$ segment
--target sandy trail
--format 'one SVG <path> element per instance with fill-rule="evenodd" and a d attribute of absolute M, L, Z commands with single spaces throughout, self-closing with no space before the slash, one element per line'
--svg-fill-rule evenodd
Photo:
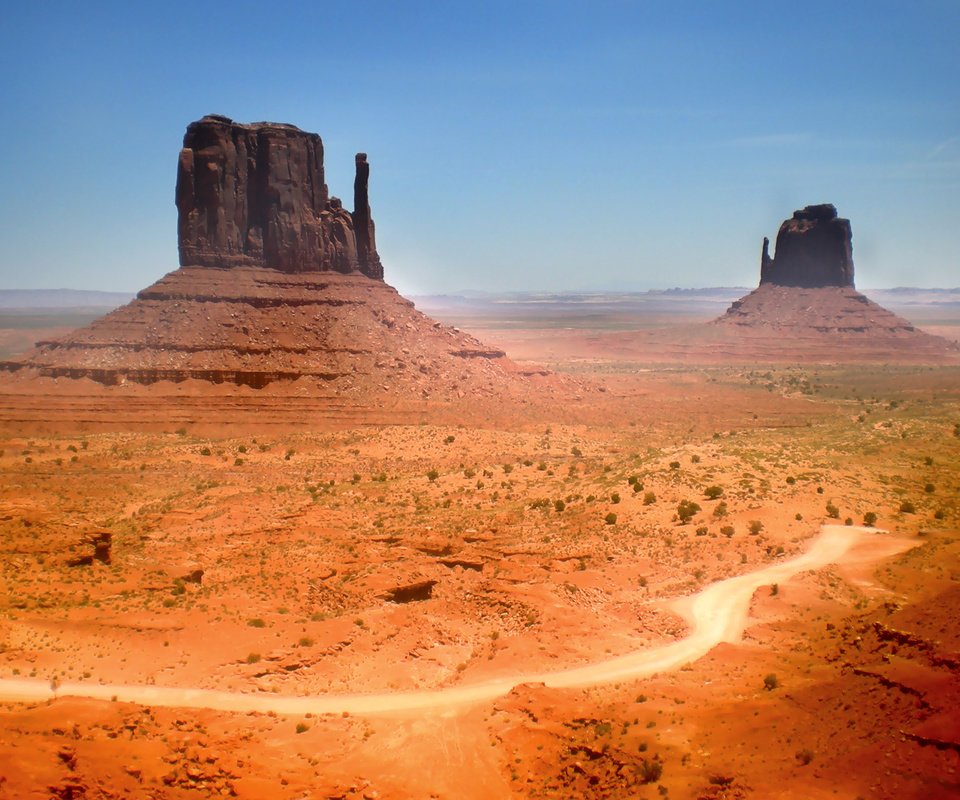
<path fill-rule="evenodd" d="M 579 687 L 640 678 L 680 667 L 704 655 L 721 642 L 737 642 L 746 626 L 750 601 L 757 587 L 785 581 L 799 572 L 842 561 L 874 561 L 912 547 L 910 543 L 890 537 L 878 538 L 876 529 L 826 524 L 803 555 L 713 584 L 695 595 L 678 601 L 675 607 L 691 623 L 691 632 L 686 638 L 669 644 L 563 671 L 512 675 L 477 683 L 434 690 L 349 695 L 283 696 L 172 687 L 63 683 L 55 694 L 167 707 L 186 707 L 239 712 L 272 712 L 289 715 L 350 713 L 364 715 L 380 715 L 410 711 L 448 711 L 501 696 L 522 683 L 542 683 L 549 687 Z M 54 692 L 45 681 L 4 679 L 0 681 L 0 700 L 27 702 L 45 701 L 54 697 Z M 869 552 L 854 553 L 855 546 L 870 539 Z"/>

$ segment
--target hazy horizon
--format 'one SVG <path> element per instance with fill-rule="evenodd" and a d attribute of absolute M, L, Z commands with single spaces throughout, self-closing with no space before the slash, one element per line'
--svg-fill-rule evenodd
<path fill-rule="evenodd" d="M 196 25 L 196 6 L 178 2 L 144 8 L 115 3 L 11 8 L 1 34 L 6 142 L 0 162 L 6 178 L 0 202 L 6 225 L 0 253 L 0 288 L 86 288 L 137 291 L 178 266 L 174 188 L 177 155 L 186 124 L 210 112 L 246 122 L 267 119 L 292 123 L 323 137 L 329 191 L 351 203 L 354 152 L 370 154 L 372 208 L 387 281 L 409 295 L 464 291 L 573 291 L 757 285 L 762 237 L 774 240 L 781 221 L 803 205 L 830 201 L 852 223 L 857 286 L 934 288 L 957 284 L 956 220 L 960 215 L 960 6 L 948 2 L 836 4 L 810 1 L 799 16 L 786 4 L 752 3 L 705 9 L 699 4 L 581 3 L 364 4 L 316 9 L 281 3 L 264 16 L 261 6 L 240 2 L 205 11 L 210 24 Z"/>

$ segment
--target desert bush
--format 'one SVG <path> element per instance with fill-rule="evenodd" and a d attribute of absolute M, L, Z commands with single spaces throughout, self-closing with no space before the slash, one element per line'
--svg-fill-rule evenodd
<path fill-rule="evenodd" d="M 701 462 L 701 456 L 697 454 L 695 454 L 691 456 L 691 463 L 692 463 L 696 464 Z"/>
<path fill-rule="evenodd" d="M 439 472 L 435 469 L 430 469 L 426 474 L 427 479 L 432 482 L 436 481 L 439 476 Z"/>
<path fill-rule="evenodd" d="M 663 771 L 663 767 L 662 762 L 657 759 L 642 759 L 640 766 L 640 774 L 641 782 L 645 784 L 653 783 L 657 781 L 661 778 Z"/>
<path fill-rule="evenodd" d="M 643 505 L 651 505 L 656 502 L 656 497 L 655 492 L 649 491 L 644 494 L 643 501 Z"/>
<path fill-rule="evenodd" d="M 728 538 L 730 538 L 734 535 L 735 531 L 733 526 L 728 525 L 721 527 L 720 532 L 723 535 Z"/>
<path fill-rule="evenodd" d="M 250 652 L 246 658 L 246 663 L 250 664 L 254 664 L 260 662 L 262 656 L 258 653 Z"/>
<path fill-rule="evenodd" d="M 780 683 L 778 678 L 776 674 L 770 673 L 764 677 L 763 682 L 764 687 L 767 691 L 771 691 L 779 687 Z"/>
<path fill-rule="evenodd" d="M 631 475 L 628 479 L 628 484 L 632 486 L 636 486 L 640 481 L 639 476 Z"/>
<path fill-rule="evenodd" d="M 934 514 L 934 518 L 937 520 L 943 520 L 945 516 L 945 512 L 941 509 L 937 509 Z"/>
<path fill-rule="evenodd" d="M 211 451 L 209 447 L 203 447 L 200 451 L 200 455 L 203 456 L 209 456 L 211 455 Z"/>
<path fill-rule="evenodd" d="M 687 500 L 682 500 L 677 507 L 677 514 L 682 524 L 685 524 L 697 514 L 702 508 L 695 502 Z"/>
<path fill-rule="evenodd" d="M 554 508 L 557 513 L 560 513 L 564 511 L 566 506 L 565 502 L 561 499 L 554 500 Z"/>
<path fill-rule="evenodd" d="M 237 449 L 239 453 L 244 454 L 248 451 L 246 445 L 239 445 Z"/>
<path fill-rule="evenodd" d="M 444 440 L 445 445 L 446 444 L 450 444 L 454 442 L 456 438 L 452 435 L 448 435 Z"/>
<path fill-rule="evenodd" d="M 788 476 L 786 479 L 786 483 L 789 485 L 793 485 L 796 483 L 796 479 L 792 476 Z"/>
<path fill-rule="evenodd" d="M 770 587 L 770 596 L 778 596 L 779 592 L 779 587 L 778 583 L 773 583 Z"/>
<path fill-rule="evenodd" d="M 296 726 L 296 733 L 301 734 L 309 730 L 309 725 L 303 722 L 298 722 Z"/>
<path fill-rule="evenodd" d="M 826 512 L 829 517 L 835 519 L 839 518 L 839 508 L 831 502 L 826 503 Z"/>
<path fill-rule="evenodd" d="M 796 760 L 800 766 L 805 766 L 811 763 L 814 756 L 813 752 L 807 748 L 805 748 L 798 751 L 795 755 Z"/>
<path fill-rule="evenodd" d="M 236 457 L 234 461 L 234 466 L 241 466 L 244 464 L 244 460 L 240 457 Z"/>
<path fill-rule="evenodd" d="M 618 518 L 616 513 L 610 512 L 605 516 L 604 521 L 606 525 L 612 525 L 616 524 Z"/>
<path fill-rule="evenodd" d="M 610 497 L 610 502 L 613 504 L 618 504 L 621 499 L 619 493 L 613 492 Z"/>
<path fill-rule="evenodd" d="M 899 511 L 902 513 L 906 513 L 911 514 L 915 513 L 915 507 L 913 503 L 909 501 L 905 501 L 900 504 Z"/>
<path fill-rule="evenodd" d="M 852 517 L 849 517 L 845 518 L 844 523 L 847 526 L 851 526 L 853 525 L 853 521 Z"/>
<path fill-rule="evenodd" d="M 931 483 L 926 483 L 924 487 L 924 491 L 929 494 L 931 494 L 935 492 L 935 486 Z"/>
<path fill-rule="evenodd" d="M 722 518 L 726 516 L 728 512 L 728 507 L 726 501 L 722 501 L 716 505 L 713 511 L 713 516 L 717 518 Z"/>
<path fill-rule="evenodd" d="M 502 465 L 502 469 L 505 474 L 510 474 L 513 470 L 514 468 L 512 464 L 506 463 Z"/>
<path fill-rule="evenodd" d="M 762 522 L 758 520 L 751 520 L 748 524 L 748 530 L 751 535 L 757 535 L 765 528 Z"/>
<path fill-rule="evenodd" d="M 671 470 L 679 470 L 681 465 L 679 461 L 673 461 L 671 462 L 670 462 L 669 466 Z"/>
<path fill-rule="evenodd" d="M 710 485 L 704 490 L 704 494 L 708 499 L 713 500 L 717 499 L 723 495 L 724 491 L 722 487 L 715 485 Z"/>
<path fill-rule="evenodd" d="M 258 628 L 264 628 L 266 624 L 262 618 L 252 618 L 247 621 L 247 625 L 251 627 Z"/>
<path fill-rule="evenodd" d="M 708 530 L 707 526 L 699 526 L 696 530 L 696 536 L 705 536 L 708 534 Z"/>
<path fill-rule="evenodd" d="M 582 452 L 578 447 L 574 446 L 571 450 L 571 454 L 575 457 L 578 458 L 582 457 Z"/>

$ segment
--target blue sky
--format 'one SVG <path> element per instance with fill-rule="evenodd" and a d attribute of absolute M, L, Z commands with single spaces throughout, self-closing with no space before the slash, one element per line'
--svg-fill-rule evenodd
<path fill-rule="evenodd" d="M 634 289 L 756 284 L 762 236 L 774 237 L 781 221 L 802 205 L 832 201 L 852 222 L 858 287 L 960 286 L 960 3 L 956 2 L 544 2 L 216 3 L 8 3 L 0 35 L 0 113 L 4 134 L 0 155 L 0 288 L 80 288 L 136 290 L 176 267 L 175 165 L 185 126 L 207 113 L 289 122 L 324 137 L 329 190 L 351 202 L 354 152 L 366 151 L 372 164 L 371 201 L 388 282 L 408 293 L 478 289 Z"/>

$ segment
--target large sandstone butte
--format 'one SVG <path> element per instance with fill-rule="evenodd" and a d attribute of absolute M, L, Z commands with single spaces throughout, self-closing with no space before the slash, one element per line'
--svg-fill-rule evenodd
<path fill-rule="evenodd" d="M 383 271 L 377 251 L 368 198 L 369 165 L 365 154 L 357 153 L 353 214 L 344 209 L 339 199 L 330 196 L 325 182 L 323 145 L 319 136 L 288 125 L 267 122 L 245 125 L 214 114 L 188 126 L 179 158 L 176 193 L 180 262 L 182 266 L 233 267 L 263 267 L 289 273 L 334 271 L 342 273 L 359 272 L 373 279 L 383 279 Z"/>
<path fill-rule="evenodd" d="M 384 282 L 368 197 L 369 165 L 365 154 L 357 154 L 353 212 L 346 211 L 324 183 L 323 147 L 320 137 L 289 125 L 270 123 L 242 125 L 220 116 L 208 116 L 188 126 L 179 158 L 176 196 L 181 267 L 140 292 L 133 302 L 60 339 L 38 342 L 33 350 L 0 366 L 24 377 L 90 379 L 103 385 L 196 381 L 207 384 L 237 384 L 258 388 L 307 378 L 311 395 L 370 406 L 411 398 L 454 401 L 509 392 L 541 371 L 522 371 L 499 350 L 484 346 L 472 336 L 429 319 Z"/>
<path fill-rule="evenodd" d="M 946 340 L 917 329 L 913 324 L 870 300 L 855 289 L 850 220 L 839 218 L 833 204 L 807 206 L 782 223 L 777 237 L 775 258 L 768 256 L 769 239 L 764 238 L 761 259 L 760 286 L 736 302 L 714 324 L 736 334 L 741 349 L 752 347 L 758 357 L 800 359 L 807 357 L 840 361 L 875 360 L 934 360 L 956 354 L 956 347 Z"/>

